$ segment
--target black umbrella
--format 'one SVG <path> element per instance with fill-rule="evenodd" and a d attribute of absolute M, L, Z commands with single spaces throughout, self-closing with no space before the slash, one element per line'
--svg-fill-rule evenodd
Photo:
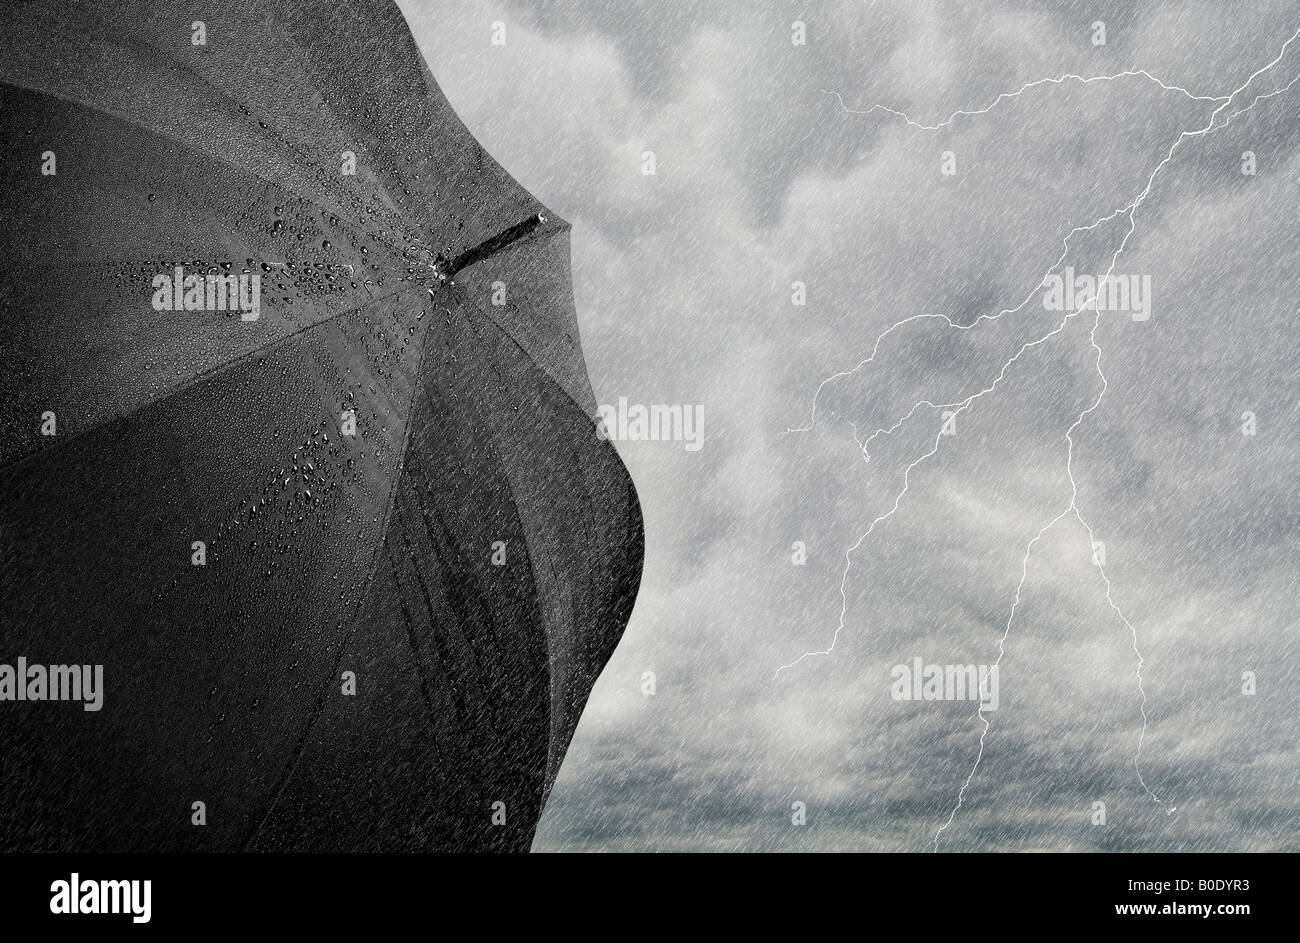
<path fill-rule="evenodd" d="M 613 448 L 594 433 L 595 403 L 580 351 L 568 266 L 568 226 L 514 182 L 476 142 L 443 98 L 396 7 L 382 0 L 256 0 L 202 3 L 40 0 L 6 6 L 0 40 L 0 121 L 4 136 L 0 486 L 0 848 L 53 850 L 526 849 L 590 689 L 625 627 L 639 581 L 643 533 L 635 491 Z"/>

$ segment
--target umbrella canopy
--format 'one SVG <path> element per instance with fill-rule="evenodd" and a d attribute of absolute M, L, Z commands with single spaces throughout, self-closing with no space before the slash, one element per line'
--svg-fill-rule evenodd
<path fill-rule="evenodd" d="M 40 0 L 7 6 L 0 41 L 0 122 L 5 143 L 0 407 L 0 659 L 0 759 L 0 848 L 49 850 L 526 849 L 590 689 L 625 627 L 640 579 L 643 528 L 634 488 L 614 449 L 598 436 L 570 289 L 567 224 L 520 187 L 480 147 L 443 98 L 396 7 L 384 0 L 230 0 L 98 3 Z"/>

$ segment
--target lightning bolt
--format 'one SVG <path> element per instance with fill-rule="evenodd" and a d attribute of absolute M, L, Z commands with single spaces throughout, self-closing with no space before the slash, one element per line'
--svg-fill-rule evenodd
<path fill-rule="evenodd" d="M 826 386 L 849 377 L 873 363 L 886 339 L 902 326 L 923 320 L 943 320 L 949 329 L 965 331 L 1023 309 L 1068 256 L 1071 238 L 1120 217 L 1127 218 L 1127 228 L 1098 286 L 1107 282 L 1136 227 L 1136 213 L 1149 196 L 1161 171 L 1171 163 L 1180 146 L 1190 138 L 1212 134 L 1263 101 L 1288 92 L 1300 79 L 1299 74 L 1283 87 L 1254 97 L 1250 104 L 1231 112 L 1220 125 L 1219 118 L 1255 81 L 1279 63 L 1300 34 L 1300 28 L 1283 43 L 1276 56 L 1226 96 L 1198 96 L 1181 87 L 1164 82 L 1143 69 L 1087 78 L 1072 73 L 1028 82 L 1015 91 L 1000 94 L 983 109 L 956 111 L 939 124 L 921 124 L 899 110 L 878 104 L 864 110 L 848 109 L 839 93 L 831 92 L 847 114 L 866 115 L 879 111 L 898 117 L 917 130 L 932 131 L 948 127 L 959 118 L 987 114 L 999 105 L 1038 87 L 1076 82 L 1084 85 L 1141 76 L 1167 91 L 1179 93 L 1191 100 L 1216 105 L 1202 128 L 1181 131 L 1136 197 L 1125 205 L 1087 225 L 1074 227 L 1062 240 L 1062 253 L 1016 307 L 981 315 L 968 325 L 957 324 L 943 314 L 916 314 L 894 323 L 877 337 L 868 356 L 850 368 L 824 378 L 814 392 L 807 425 L 786 429 L 786 434 L 803 433 L 815 429 L 818 402 Z M 1066 433 L 1066 470 L 1070 485 L 1070 498 L 1065 507 L 1044 524 L 1026 544 L 1019 580 L 999 644 L 995 666 L 1001 663 L 1027 578 L 1029 563 L 1035 546 L 1060 521 L 1073 515 L 1095 545 L 1095 533 L 1078 504 L 1078 487 L 1074 475 L 1075 432 L 1101 404 L 1110 384 L 1102 368 L 1103 352 L 1095 337 L 1103 314 L 1095 293 L 1049 332 L 1022 345 L 1003 365 L 993 382 L 960 402 L 937 404 L 925 399 L 915 403 L 903 417 L 863 438 L 855 424 L 851 424 L 854 440 L 864 461 L 870 462 L 870 445 L 881 435 L 887 436 L 900 429 L 920 408 L 954 409 L 957 416 L 981 398 L 994 392 L 1010 367 L 1029 349 L 1044 343 L 1064 330 L 1072 318 L 1090 308 L 1095 312 L 1088 340 L 1094 351 L 1094 368 L 1101 384 L 1093 401 L 1078 414 Z M 873 519 L 857 540 L 846 549 L 839 592 L 841 601 L 839 621 L 827 648 L 806 652 L 790 663 L 777 667 L 774 679 L 808 659 L 831 654 L 845 626 L 847 611 L 847 587 L 855 553 L 880 525 L 896 514 L 909 490 L 912 471 L 938 453 L 943 435 L 941 430 L 930 449 L 912 461 L 904 470 L 902 486 L 888 510 Z M 1145 781 L 1140 762 L 1148 730 L 1147 698 L 1142 671 L 1146 663 L 1139 645 L 1137 629 L 1115 601 L 1114 588 L 1103 563 L 1096 562 L 1107 603 L 1131 636 L 1142 726 L 1132 767 L 1144 792 L 1155 804 L 1166 805 Z M 963 804 L 965 793 L 979 770 L 990 726 L 981 700 L 976 715 L 982 725 L 977 754 L 948 818 L 933 834 L 933 849 L 938 851 L 940 836 L 954 821 Z M 1171 815 L 1177 808 L 1169 805 L 1166 812 Z"/>
<path fill-rule="evenodd" d="M 1059 85 L 1072 82 L 1084 85 L 1101 82 L 1111 82 L 1130 77 L 1144 77 L 1159 86 L 1162 90 L 1180 93 L 1190 100 L 1201 102 L 1225 102 L 1228 96 L 1201 96 L 1195 95 L 1183 87 L 1167 84 L 1145 70 L 1130 70 L 1118 73 L 1087 77 L 1072 73 L 1068 73 L 1052 78 L 1043 78 L 1028 82 L 1015 91 L 1001 93 L 988 105 L 980 109 L 955 111 L 946 119 L 936 124 L 928 125 L 917 122 L 903 112 L 881 104 L 876 104 L 865 110 L 857 110 L 847 107 L 839 93 L 823 90 L 823 94 L 831 95 L 836 98 L 842 110 L 849 114 L 866 115 L 879 111 L 901 118 L 911 127 L 924 131 L 932 131 L 947 128 L 960 117 L 978 116 L 987 114 L 1003 102 L 1016 99 L 1026 92 L 1042 86 Z"/>

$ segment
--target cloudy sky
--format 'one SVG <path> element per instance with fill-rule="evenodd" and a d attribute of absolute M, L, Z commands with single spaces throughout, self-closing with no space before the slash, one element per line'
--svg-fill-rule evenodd
<path fill-rule="evenodd" d="M 1300 2 L 949 2 L 845 3 L 402 0 L 401 6 L 450 102 L 499 163 L 572 225 L 572 267 L 582 341 L 598 402 L 702 404 L 705 447 L 688 452 L 679 441 L 619 443 L 644 505 L 648 558 L 628 633 L 595 689 L 536 836 L 535 850 L 929 850 L 989 850 L 1296 850 L 1296 487 L 1300 157 L 1300 80 Z M 911 662 L 999 665 L 1001 705 L 979 717 L 974 702 L 893 700 L 890 669 Z M 1040 286 L 1049 272 L 1105 273 L 1151 278 L 1151 314 L 1046 311 Z M 792 304 L 794 281 L 806 285 L 806 305 Z M 806 804 L 806 825 L 792 824 L 794 802 Z"/>

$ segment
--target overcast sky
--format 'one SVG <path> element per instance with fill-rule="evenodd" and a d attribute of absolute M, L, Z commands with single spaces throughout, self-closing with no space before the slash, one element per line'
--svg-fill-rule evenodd
<path fill-rule="evenodd" d="M 597 401 L 703 405 L 703 449 L 676 442 L 619 442 L 644 506 L 647 561 L 628 633 L 595 689 L 538 831 L 535 850 L 928 850 L 968 850 L 1296 850 L 1296 489 L 1300 154 L 1300 85 L 1266 98 L 1300 76 L 1300 38 L 1268 69 L 1300 25 L 1300 2 L 992 3 L 527 2 L 404 0 L 401 4 L 445 94 L 476 136 L 509 172 L 572 225 L 572 270 L 582 341 Z M 1151 317 L 1045 311 L 1039 288 L 1072 229 L 1096 224 L 1071 238 L 1063 263 L 1088 274 L 1114 273 L 1151 278 Z M 889 670 L 919 657 L 927 664 L 1000 664 L 1000 694 L 974 774 L 983 726 L 972 701 L 894 701 Z M 995 382 L 941 435 L 943 404 L 962 402 Z M 1030 82 L 1137 72 L 1107 81 Z M 806 803 L 807 825 L 792 825 L 792 802 Z M 1105 544 L 1105 569 L 1092 565 L 1094 538 Z M 791 304 L 793 281 L 806 284 L 807 304 Z M 806 23 L 806 45 L 793 44 L 793 21 Z M 796 540 L 807 545 L 806 565 L 791 562 Z"/>

